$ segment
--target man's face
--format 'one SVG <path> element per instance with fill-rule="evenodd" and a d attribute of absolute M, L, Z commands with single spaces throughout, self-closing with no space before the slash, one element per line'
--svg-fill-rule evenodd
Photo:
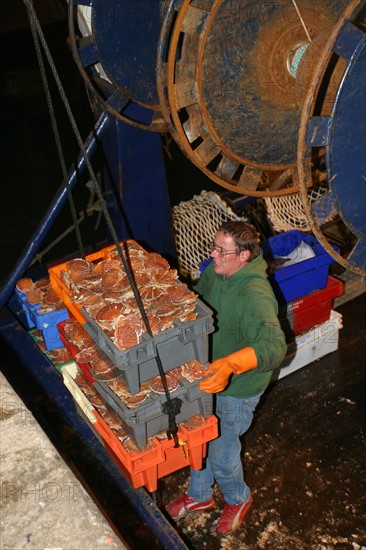
<path fill-rule="evenodd" d="M 249 251 L 238 252 L 234 241 L 232 237 L 221 232 L 218 232 L 215 238 L 212 250 L 210 255 L 213 259 L 214 267 L 216 273 L 229 277 L 231 276 L 244 266 L 247 262 L 249 255 Z"/>

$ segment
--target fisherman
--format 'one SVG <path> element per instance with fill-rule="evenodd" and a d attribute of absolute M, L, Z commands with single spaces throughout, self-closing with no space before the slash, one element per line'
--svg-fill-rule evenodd
<path fill-rule="evenodd" d="M 212 363 L 199 387 L 205 392 L 217 394 L 215 413 L 219 420 L 219 437 L 209 443 L 207 458 L 201 470 L 192 470 L 187 492 L 169 503 L 165 509 L 175 521 L 188 513 L 208 510 L 216 506 L 212 493 L 215 479 L 224 498 L 225 505 L 216 529 L 218 536 L 224 536 L 239 528 L 252 503 L 251 491 L 245 481 L 241 459 L 241 437 L 250 427 L 255 409 L 262 395 L 270 382 L 273 370 L 279 367 L 286 354 L 285 337 L 278 320 L 278 305 L 266 274 L 267 265 L 263 257 L 257 232 L 253 226 L 245 222 L 232 221 L 223 223 L 217 233 L 211 248 L 212 261 L 205 270 L 196 286 L 197 291 L 213 310 L 216 317 L 217 329 L 213 334 Z"/>

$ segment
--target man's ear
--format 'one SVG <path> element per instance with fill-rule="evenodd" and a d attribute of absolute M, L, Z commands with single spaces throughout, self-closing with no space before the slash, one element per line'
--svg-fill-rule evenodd
<path fill-rule="evenodd" d="M 248 262 L 250 256 L 250 252 L 249 250 L 245 250 L 240 252 L 240 260 L 243 261 Z"/>

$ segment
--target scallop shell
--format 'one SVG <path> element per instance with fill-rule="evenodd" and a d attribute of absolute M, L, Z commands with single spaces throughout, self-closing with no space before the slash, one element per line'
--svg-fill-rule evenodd
<path fill-rule="evenodd" d="M 117 378 L 108 382 L 107 383 L 108 387 L 119 397 L 120 397 L 122 400 L 124 396 L 129 394 L 126 383 L 120 378 Z"/>
<path fill-rule="evenodd" d="M 115 285 L 122 279 L 122 275 L 121 271 L 115 268 L 113 268 L 103 273 L 100 284 L 103 291 L 109 289 Z"/>
<path fill-rule="evenodd" d="M 152 315 L 148 315 L 148 319 L 151 331 L 153 335 L 157 334 L 161 332 L 163 327 L 163 323 L 161 319 L 157 315 L 151 314 Z"/>
<path fill-rule="evenodd" d="M 145 264 L 147 270 L 153 267 L 157 267 L 163 269 L 170 269 L 170 266 L 167 260 L 163 258 L 160 254 L 154 252 L 150 252 L 147 256 L 145 260 Z"/>
<path fill-rule="evenodd" d="M 105 358 L 100 357 L 96 360 L 90 361 L 91 366 L 94 373 L 105 374 L 110 371 L 114 372 L 114 364 L 109 358 L 105 356 Z"/>
<path fill-rule="evenodd" d="M 162 380 L 160 376 L 157 376 L 150 380 L 150 388 L 155 392 L 160 394 L 164 394 L 165 392 Z M 167 385 L 169 392 L 173 392 L 175 390 L 179 387 L 179 382 L 176 377 L 170 374 L 170 372 L 166 372 L 165 375 Z"/>
<path fill-rule="evenodd" d="M 28 303 L 33 305 L 41 303 L 43 298 L 43 292 L 39 289 L 34 289 L 26 292 L 26 295 Z"/>
<path fill-rule="evenodd" d="M 121 303 L 108 303 L 99 310 L 96 316 L 96 321 L 103 327 L 109 328 L 111 324 L 117 323 L 119 317 L 123 314 L 125 310 L 125 306 Z"/>
<path fill-rule="evenodd" d="M 102 260 L 96 263 L 93 263 L 93 267 L 94 271 L 97 275 L 102 275 L 111 269 L 117 269 L 121 271 L 122 274 L 123 267 L 121 261 L 116 259 L 105 259 L 107 260 Z"/>
<path fill-rule="evenodd" d="M 66 262 L 66 269 L 68 273 L 70 280 L 75 284 L 77 284 L 84 279 L 90 275 L 91 271 L 91 264 L 84 259 L 78 258 Z"/>
<path fill-rule="evenodd" d="M 48 278 L 44 278 L 39 280 L 34 283 L 35 288 L 42 289 L 46 289 L 46 287 L 50 285 L 50 279 Z"/>
<path fill-rule="evenodd" d="M 43 300 L 45 304 L 51 305 L 55 305 L 59 303 L 61 301 L 59 296 L 52 287 L 48 288 L 44 292 Z"/>
<path fill-rule="evenodd" d="M 193 382 L 200 379 L 206 375 L 207 367 L 195 359 L 182 365 L 182 376 L 188 380 L 189 382 Z"/>
<path fill-rule="evenodd" d="M 123 397 L 123 401 L 129 409 L 133 409 L 136 408 L 144 401 L 148 398 L 148 394 L 145 392 L 141 392 L 143 393 L 138 393 L 134 395 L 130 394 L 126 395 Z"/>
<path fill-rule="evenodd" d="M 140 290 L 140 294 L 143 301 L 147 301 L 148 302 L 152 300 L 156 300 L 163 292 L 161 288 L 157 286 L 153 286 L 149 285 L 144 287 Z"/>
<path fill-rule="evenodd" d="M 34 288 L 34 284 L 32 279 L 30 278 L 23 278 L 19 279 L 16 285 L 16 287 L 19 291 L 24 292 L 26 292 L 31 290 Z"/>
<path fill-rule="evenodd" d="M 200 414 L 199 414 L 195 416 L 181 423 L 181 424 L 185 426 L 186 429 L 195 429 L 201 426 L 205 423 L 205 418 Z"/>
<path fill-rule="evenodd" d="M 124 448 L 128 453 L 133 454 L 139 454 L 143 451 L 149 450 L 154 448 L 154 444 L 152 440 L 148 438 L 146 445 L 143 450 L 137 447 L 130 437 L 126 437 L 122 442 L 122 444 Z"/>
<path fill-rule="evenodd" d="M 140 340 L 138 332 L 136 326 L 135 326 L 125 319 L 122 318 L 118 321 L 114 335 L 114 343 L 118 349 L 123 350 L 127 349 L 134 346 L 138 344 Z"/>
<path fill-rule="evenodd" d="M 79 350 L 90 347 L 95 344 L 91 337 L 80 324 L 80 323 L 75 320 L 69 319 L 64 323 L 64 330 L 67 340 L 76 345 Z"/>
<path fill-rule="evenodd" d="M 98 408 L 105 405 L 101 397 L 96 393 L 94 395 L 88 396 L 88 399 L 92 405 Z"/>

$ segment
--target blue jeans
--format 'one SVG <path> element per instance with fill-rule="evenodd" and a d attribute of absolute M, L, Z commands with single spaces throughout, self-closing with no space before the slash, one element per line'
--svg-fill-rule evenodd
<path fill-rule="evenodd" d="M 263 392 L 255 396 L 248 398 L 236 398 L 218 395 L 216 403 L 216 415 L 219 419 L 220 437 L 208 443 L 208 451 L 205 466 L 199 471 L 191 469 L 191 478 L 187 492 L 190 497 L 199 502 L 207 501 L 211 498 L 213 485 L 216 480 L 227 504 L 233 504 L 246 503 L 250 497 L 250 490 L 244 479 L 243 466 L 241 460 L 241 443 L 240 438 L 250 427 L 255 409 Z"/>

